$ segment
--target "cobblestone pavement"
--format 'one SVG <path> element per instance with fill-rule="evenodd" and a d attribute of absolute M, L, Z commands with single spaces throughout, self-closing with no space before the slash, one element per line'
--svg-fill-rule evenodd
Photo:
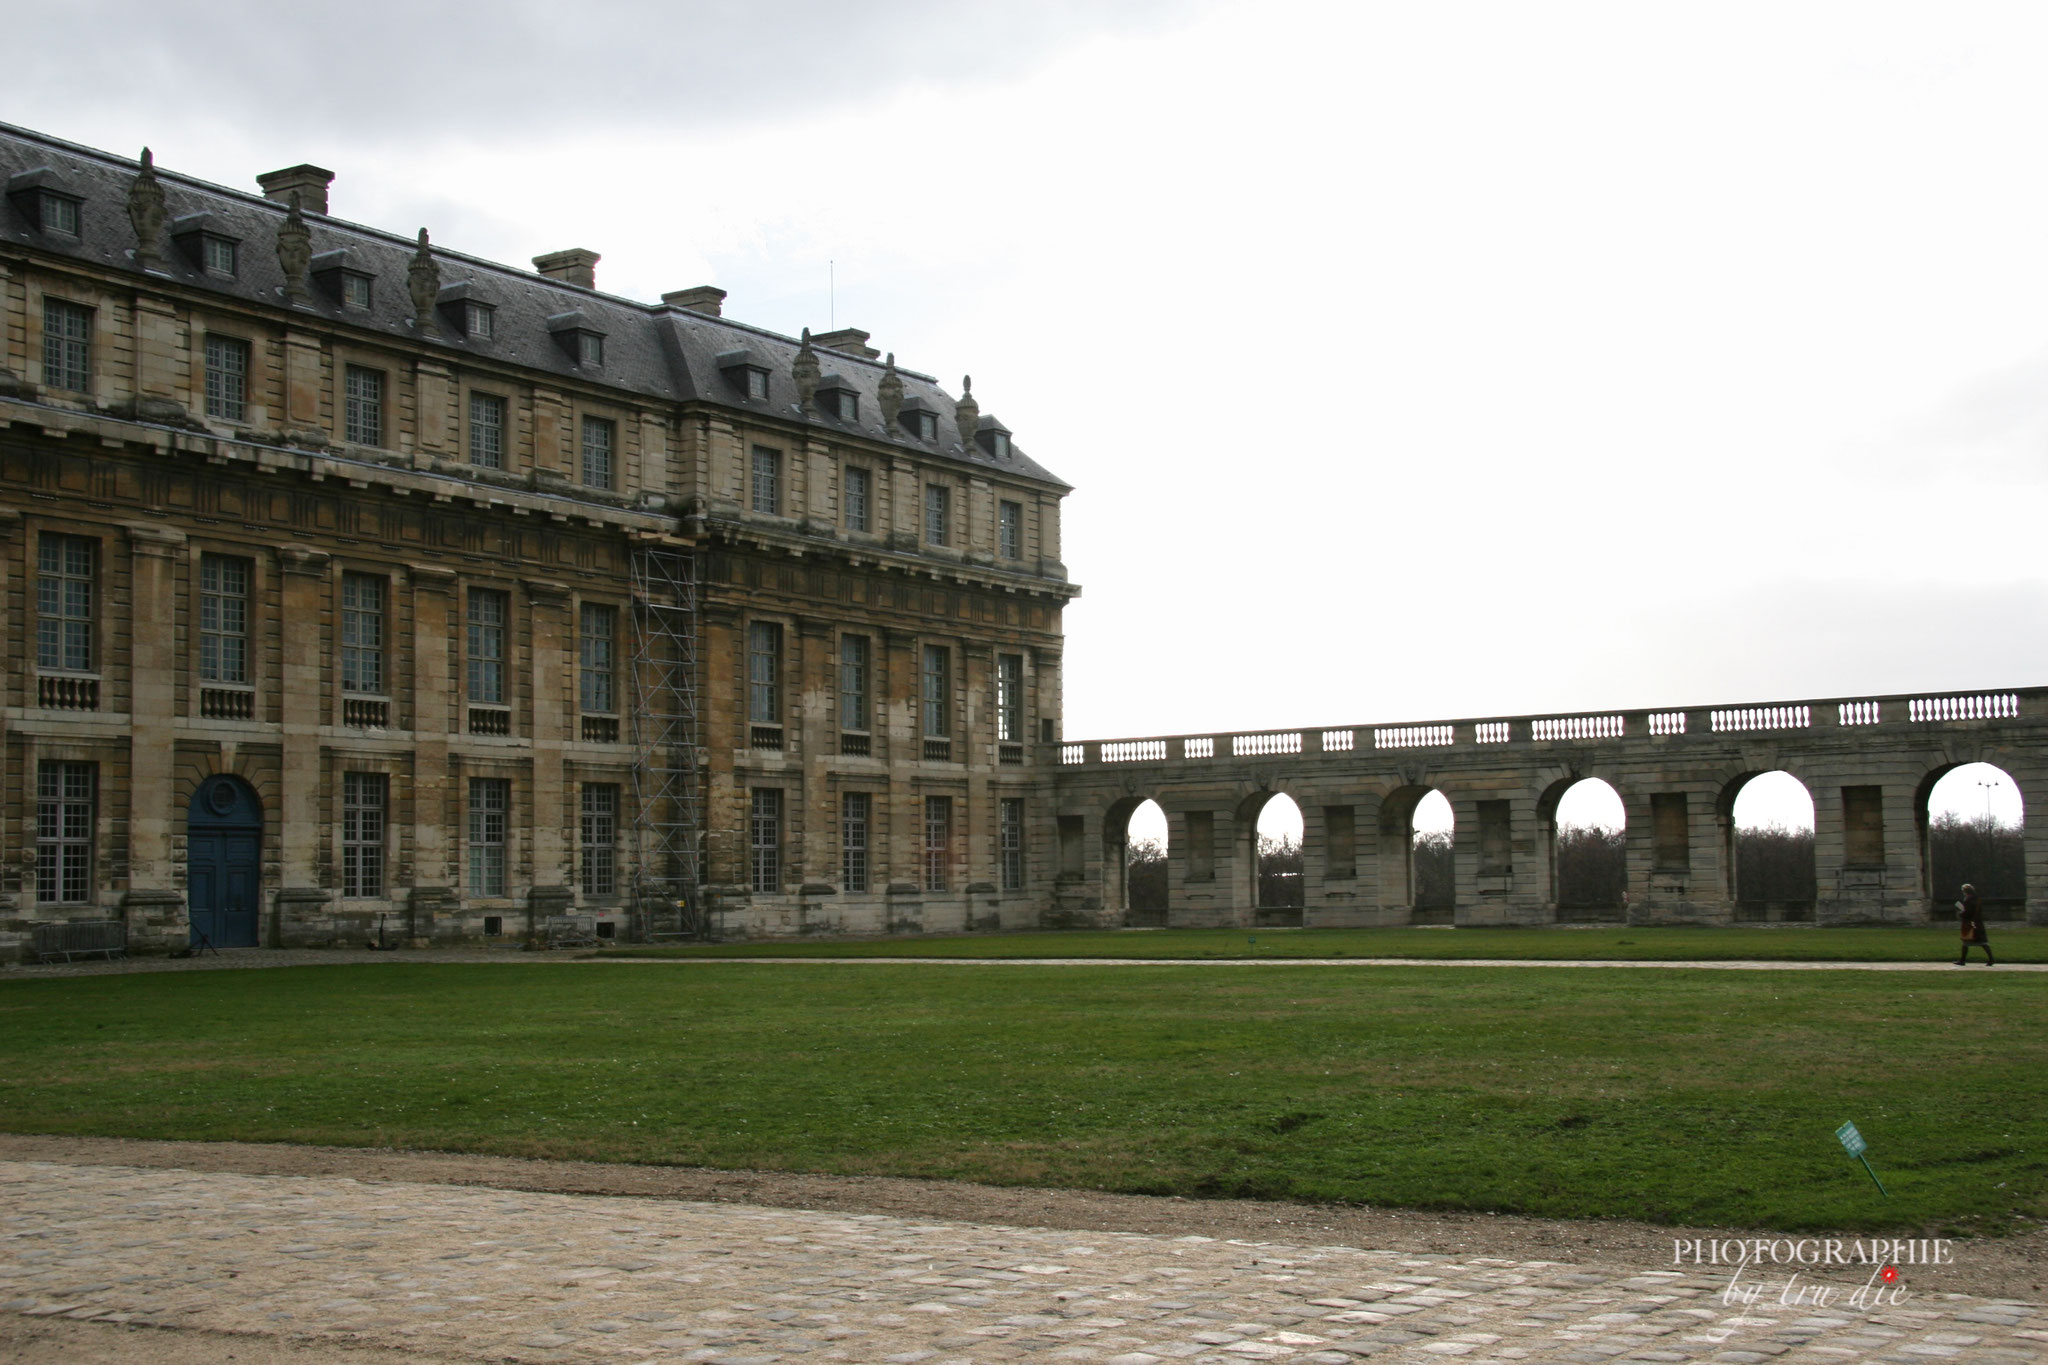
<path fill-rule="evenodd" d="M 1036 1361 L 1110 1365 L 1471 1361 L 1706 1362 L 1710 1365 L 1860 1361 L 2032 1365 L 2048 1358 L 2048 1311 L 2017 1302 L 1912 1292 L 1910 1270 L 1884 1306 L 1851 1307 L 1843 1285 L 1825 1303 L 1785 1301 L 1783 1276 L 1756 1282 L 1767 1292 L 1748 1307 L 1730 1298 L 1727 1278 L 1671 1270 L 1423 1256 L 1349 1248 L 1049 1230 L 618 1197 L 592 1198 L 461 1187 L 0 1161 L 0 1308 L 15 1313 L 318 1342 L 415 1351 L 435 1357 L 515 1362 L 664 1361 L 735 1365 L 845 1361 L 876 1365 Z M 149 1338 L 138 1333 L 135 1359 L 150 1359 Z"/>

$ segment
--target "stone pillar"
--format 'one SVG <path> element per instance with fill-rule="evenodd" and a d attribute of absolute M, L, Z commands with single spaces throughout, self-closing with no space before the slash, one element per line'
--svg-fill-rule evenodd
<path fill-rule="evenodd" d="M 21 825 L 10 829 L 6 801 L 0 799 L 0 856 L 33 859 L 32 807 L 28 806 L 27 793 L 34 791 L 34 771 L 32 766 L 9 772 L 8 711 L 26 700 L 10 693 L 17 678 L 25 680 L 30 672 L 26 667 L 0 676 L 0 793 L 11 791 L 22 794 Z M 13 599 L 10 585 L 22 520 L 20 511 L 0 507 L 0 642 L 13 641 L 21 627 L 8 608 Z M 18 893 L 24 864 L 10 860 L 0 868 L 0 916 L 16 914 L 25 898 Z M 6 376 L 6 351 L 0 347 L 0 380 Z M 0 290 L 7 286 L 7 274 L 0 268 Z"/>
<path fill-rule="evenodd" d="M 807 898 L 817 896 L 814 886 L 839 884 L 839 871 L 831 858 L 837 821 L 837 792 L 828 780 L 823 762 L 838 751 L 835 631 L 832 620 L 818 617 L 797 618 L 790 680 L 795 700 L 793 720 L 786 738 L 786 756 L 801 761 L 802 790 L 789 792 L 789 800 L 803 802 L 798 833 L 791 844 L 792 868 Z"/>
<path fill-rule="evenodd" d="M 457 697 L 450 654 L 450 630 L 457 576 L 452 569 L 432 564 L 409 565 L 413 667 L 411 695 L 403 700 L 414 739 L 413 772 L 414 835 L 412 840 L 414 893 L 428 909 L 427 923 L 453 893 L 455 873 L 449 827 L 451 767 L 450 754 L 451 702 Z"/>
<path fill-rule="evenodd" d="M 448 366 L 435 361 L 420 361 L 416 367 L 415 380 L 417 411 L 414 451 L 416 465 L 425 466 L 435 457 L 461 463 L 461 435 L 463 428 L 460 414 L 455 413 L 457 387 Z"/>
<path fill-rule="evenodd" d="M 132 320 L 134 336 L 134 392 L 129 402 L 136 417 L 145 421 L 185 421 L 189 415 L 182 398 L 188 389 L 180 370 L 190 372 L 189 347 L 185 325 L 169 300 L 157 295 L 139 294 L 135 299 Z"/>
<path fill-rule="evenodd" d="M 897 776 L 919 771 L 921 752 L 919 726 L 917 637 L 914 633 L 885 628 L 879 634 L 880 669 L 873 685 L 876 708 L 874 738 L 882 747 L 879 755 L 890 761 L 891 780 L 884 801 L 889 808 L 885 819 L 886 865 L 890 871 L 891 918 L 895 917 L 895 898 L 902 895 L 921 898 L 923 817 L 922 796 L 916 783 Z"/>
<path fill-rule="evenodd" d="M 575 711 L 571 690 L 574 681 L 573 630 L 569 622 L 572 597 L 566 583 L 528 580 L 524 582 L 531 614 L 531 721 L 532 883 L 536 891 L 559 888 L 566 899 L 570 894 L 569 848 L 564 836 L 568 808 L 565 787 L 565 749 Z"/>
<path fill-rule="evenodd" d="M 321 820 L 322 770 L 321 728 L 332 719 L 321 654 L 321 632 L 309 626 L 321 619 L 329 589 L 329 554 L 293 544 L 278 551 L 283 619 L 281 662 L 282 784 L 280 819 L 281 882 L 280 915 L 288 908 L 304 911 L 329 899 L 321 880 L 321 836 L 327 825 Z M 281 928 L 288 941 L 292 927 L 288 920 Z"/>
<path fill-rule="evenodd" d="M 128 895 L 123 905 L 150 899 L 152 912 L 160 916 L 172 901 L 181 901 L 174 889 L 177 875 L 171 854 L 172 835 L 179 815 L 173 786 L 176 716 L 176 561 L 187 538 L 182 533 L 151 525 L 127 526 L 131 555 L 130 654 L 130 776 L 128 796 Z"/>

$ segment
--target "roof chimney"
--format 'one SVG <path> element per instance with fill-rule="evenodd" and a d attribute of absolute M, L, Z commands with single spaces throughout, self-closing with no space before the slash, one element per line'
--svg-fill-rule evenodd
<path fill-rule="evenodd" d="M 601 258 L 598 252 L 583 248 L 572 248 L 532 258 L 535 269 L 545 277 L 586 289 L 595 289 L 594 267 Z"/>
<path fill-rule="evenodd" d="M 879 357 L 882 352 L 866 345 L 871 333 L 852 327 L 815 335 L 811 338 L 815 345 L 841 353 L 871 359 Z"/>
<path fill-rule="evenodd" d="M 662 294 L 662 302 L 669 306 L 712 316 L 721 316 L 722 302 L 728 292 L 717 287 L 705 285 Z"/>
<path fill-rule="evenodd" d="M 328 188 L 335 177 L 335 173 L 310 164 L 302 164 L 259 175 L 256 180 L 267 199 L 289 205 L 294 192 L 298 195 L 302 211 L 326 215 L 328 211 Z"/>

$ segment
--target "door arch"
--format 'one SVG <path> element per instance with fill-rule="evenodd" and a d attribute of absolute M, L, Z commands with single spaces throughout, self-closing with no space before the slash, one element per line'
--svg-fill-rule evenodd
<path fill-rule="evenodd" d="M 261 897 L 259 864 L 264 817 L 259 799 L 247 782 L 230 774 L 217 774 L 202 780 L 190 801 L 187 820 L 187 888 L 191 941 L 195 946 L 204 940 L 215 948 L 258 946 Z"/>

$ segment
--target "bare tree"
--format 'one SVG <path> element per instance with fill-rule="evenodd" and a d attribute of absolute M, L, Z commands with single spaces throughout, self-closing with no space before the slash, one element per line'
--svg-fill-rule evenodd
<path fill-rule="evenodd" d="M 1748 902 L 1813 902 L 1817 893 L 1813 831 L 1774 824 L 1736 830 L 1735 849 L 1737 900 Z"/>
<path fill-rule="evenodd" d="M 1164 923 L 1168 903 L 1167 849 L 1160 840 L 1141 839 L 1126 843 L 1126 887 L 1127 907 L 1134 923 Z"/>
<path fill-rule="evenodd" d="M 1626 886 L 1626 838 L 1624 830 L 1562 823 L 1555 832 L 1555 862 L 1557 901 L 1560 906 L 1584 908 L 1621 906 Z"/>
<path fill-rule="evenodd" d="M 1413 838 L 1411 855 L 1414 887 L 1414 909 L 1450 909 L 1454 906 L 1453 831 L 1418 831 Z"/>
<path fill-rule="evenodd" d="M 1931 866 L 1932 897 L 1938 906 L 1959 900 L 1961 883 L 1970 882 L 1985 901 L 2023 902 L 2026 896 L 2023 836 L 2020 826 L 2003 824 L 1990 814 L 1965 818 L 1952 811 L 1935 817 L 1928 827 L 1928 849 Z"/>
<path fill-rule="evenodd" d="M 1299 842 L 1287 836 L 1276 838 L 1260 834 L 1257 843 L 1258 877 L 1258 908 L 1300 910 L 1305 904 L 1302 848 Z"/>

